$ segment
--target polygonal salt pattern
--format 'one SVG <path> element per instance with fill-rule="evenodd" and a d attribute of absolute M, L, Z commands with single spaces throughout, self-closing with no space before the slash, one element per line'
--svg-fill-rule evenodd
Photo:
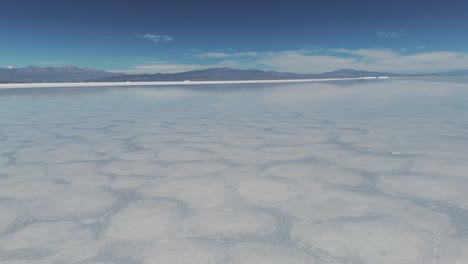
<path fill-rule="evenodd" d="M 389 79 L 380 81 L 333 82 L 286 85 L 211 86 L 84 89 L 0 90 L 0 263 L 13 264 L 75 263 L 80 264 L 226 263 L 231 264 L 256 263 L 329 263 L 338 264 L 358 263 L 465 264 L 468 260 L 468 112 L 460 105 L 468 105 L 468 84 Z"/>

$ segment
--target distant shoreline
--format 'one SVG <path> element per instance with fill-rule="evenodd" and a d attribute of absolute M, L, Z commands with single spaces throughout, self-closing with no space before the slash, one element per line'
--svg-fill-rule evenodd
<path fill-rule="evenodd" d="M 0 89 L 10 89 L 33 88 L 52 88 L 83 87 L 106 87 L 115 86 L 122 87 L 145 86 L 163 86 L 186 85 L 202 85 L 225 84 L 245 84 L 268 83 L 293 83 L 312 82 L 335 81 L 358 80 L 377 80 L 391 78 L 391 77 L 381 76 L 383 77 L 364 77 L 342 78 L 307 79 L 295 79 L 273 80 L 243 80 L 221 81 L 168 81 L 146 82 L 88 82 L 66 83 L 10 83 L 0 84 Z"/>

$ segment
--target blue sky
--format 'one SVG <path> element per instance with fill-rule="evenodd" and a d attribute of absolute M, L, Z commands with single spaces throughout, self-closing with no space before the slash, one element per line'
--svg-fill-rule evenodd
<path fill-rule="evenodd" d="M 388 1 L 293 1 L 179 1 L 175 0 L 145 1 L 87 1 L 16 0 L 0 3 L 0 67 L 21 67 L 30 65 L 57 66 L 70 64 L 114 71 L 136 72 L 172 72 L 218 66 L 301 72 L 322 72 L 342 68 L 402 72 L 432 72 L 468 68 L 468 1 L 457 0 L 439 1 L 426 0 Z"/>

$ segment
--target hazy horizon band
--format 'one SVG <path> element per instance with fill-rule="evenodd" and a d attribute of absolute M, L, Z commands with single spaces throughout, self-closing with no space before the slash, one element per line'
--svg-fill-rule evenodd
<path fill-rule="evenodd" d="M 81 87 L 96 87 L 119 86 L 137 86 L 182 85 L 199 85 L 222 84 L 244 84 L 267 83 L 296 83 L 311 82 L 334 81 L 359 80 L 365 80 L 386 79 L 391 77 L 355 77 L 351 78 L 332 78 L 310 79 L 295 79 L 273 80 L 239 80 L 217 81 L 168 81 L 146 82 L 88 82 L 58 83 L 12 83 L 0 84 L 0 89 L 34 88 L 46 88 Z M 395 76 L 390 78 L 396 78 Z"/>

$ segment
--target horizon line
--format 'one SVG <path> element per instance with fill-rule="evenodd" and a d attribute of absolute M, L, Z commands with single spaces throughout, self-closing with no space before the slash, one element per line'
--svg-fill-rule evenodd
<path fill-rule="evenodd" d="M 244 84 L 267 83 L 291 83 L 314 82 L 339 81 L 354 80 L 360 80 L 364 81 L 369 80 L 382 80 L 392 78 L 402 78 L 400 77 L 393 77 L 385 76 L 373 77 L 367 77 L 335 78 L 309 79 L 294 79 L 272 80 L 239 80 L 217 81 L 193 81 L 189 80 L 181 81 L 168 81 L 146 82 L 132 82 L 128 81 L 124 82 L 80 82 L 58 83 L 0 83 L 0 90 L 7 89 L 17 89 L 40 88 L 58 88 L 101 87 L 111 87 L 116 86 L 121 87 L 144 86 L 166 86 L 189 85 L 201 85 L 224 84 Z"/>
<path fill-rule="evenodd" d="M 196 68 L 189 70 L 173 72 L 153 72 L 133 73 L 117 70 L 109 70 L 97 68 L 79 66 L 74 64 L 66 64 L 59 66 L 44 66 L 32 65 L 20 67 L 7 66 L 5 67 L 0 66 L 0 69 L 9 70 L 21 69 L 34 68 L 34 67 L 43 69 L 48 68 L 62 68 L 71 67 L 90 70 L 101 71 L 112 73 L 127 75 L 153 74 L 173 74 L 204 70 L 215 69 L 229 69 L 246 71 L 251 70 L 256 70 L 266 72 L 287 73 L 291 73 L 301 75 L 319 74 L 328 73 L 344 70 L 360 71 L 380 73 L 395 74 L 400 74 L 417 75 L 422 74 L 426 75 L 457 71 L 464 71 L 468 69 L 449 70 L 438 72 L 431 72 L 423 73 L 425 72 L 407 73 L 409 72 L 403 73 L 391 71 L 385 71 L 365 70 L 353 68 L 337 68 L 336 70 L 319 72 L 311 73 L 313 72 L 305 73 L 299 73 L 292 71 L 287 71 L 269 70 L 254 68 L 247 68 L 245 69 L 241 68 L 229 67 L 225 66 L 219 67 L 211 67 L 207 66 L 206 68 L 196 69 Z"/>

